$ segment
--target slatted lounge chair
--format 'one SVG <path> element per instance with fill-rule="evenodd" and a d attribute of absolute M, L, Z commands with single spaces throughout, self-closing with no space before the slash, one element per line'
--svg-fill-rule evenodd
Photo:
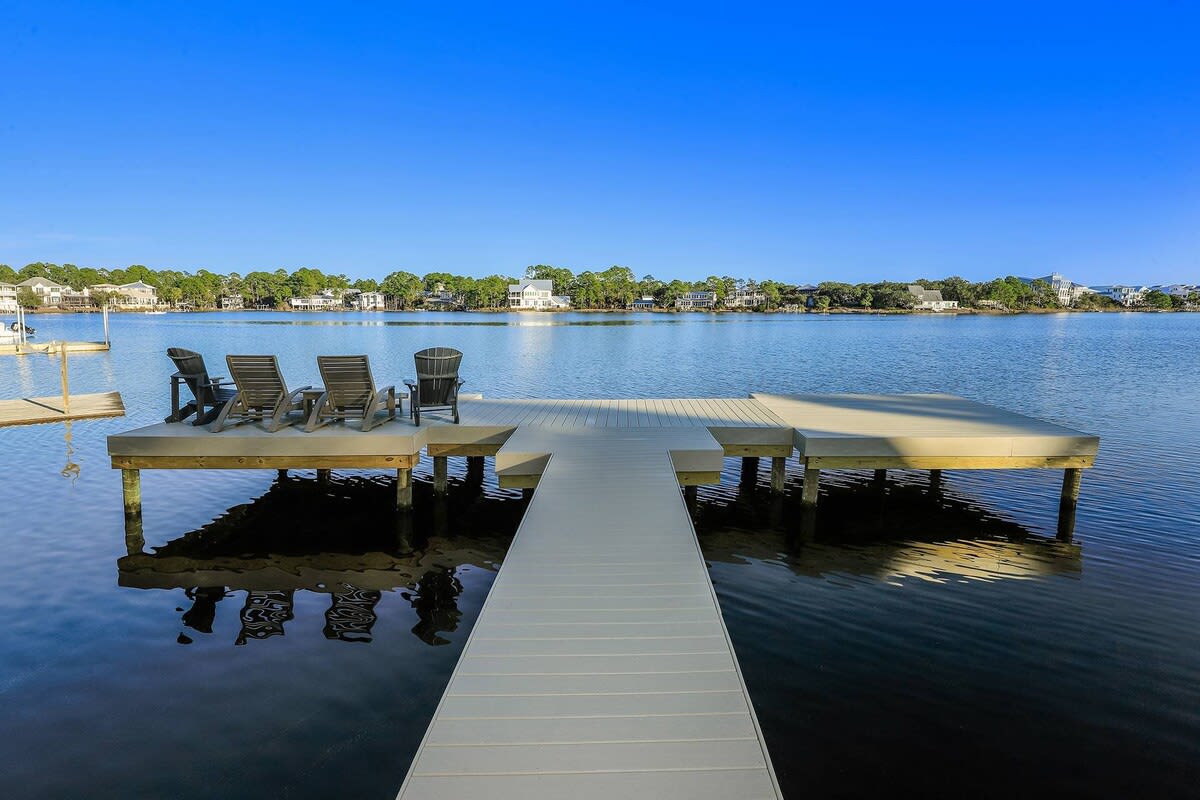
<path fill-rule="evenodd" d="M 455 349 L 444 347 L 434 347 L 417 352 L 414 356 L 417 376 L 415 380 L 405 382 L 410 392 L 410 411 L 415 424 L 420 425 L 420 414 L 422 410 L 452 410 L 454 424 L 459 424 L 458 391 L 464 382 L 457 376 L 463 353 Z"/>
<path fill-rule="evenodd" d="M 305 426 L 305 431 L 310 432 L 334 419 L 361 418 L 361 430 L 367 432 L 375 425 L 375 414 L 386 407 L 388 419 L 395 419 L 397 402 L 395 387 L 390 385 L 376 390 L 367 355 L 347 356 L 318 356 L 317 360 L 325 391 L 314 406 Z"/>
<path fill-rule="evenodd" d="M 277 358 L 272 355 L 228 355 L 225 360 L 239 390 L 233 399 L 224 406 L 210 429 L 213 432 L 220 432 L 231 418 L 238 421 L 259 420 L 265 422 L 269 432 L 275 432 L 287 424 L 292 424 L 296 419 L 286 420 L 287 413 L 303 409 L 302 393 L 312 387 L 306 386 L 289 391 L 278 366 Z"/>
<path fill-rule="evenodd" d="M 209 376 L 202 355 L 189 349 L 171 347 L 165 352 L 173 360 L 177 371 L 171 375 L 171 413 L 164 421 L 170 423 L 181 422 L 193 414 L 197 415 L 192 424 L 198 426 L 212 422 L 224 405 L 234 398 L 237 388 L 231 384 L 221 385 L 227 378 Z M 180 384 L 189 388 L 194 398 L 180 407 Z"/>

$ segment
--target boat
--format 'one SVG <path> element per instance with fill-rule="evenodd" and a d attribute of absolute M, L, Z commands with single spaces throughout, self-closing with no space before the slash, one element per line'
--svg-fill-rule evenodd
<path fill-rule="evenodd" d="M 147 311 L 142 313 L 148 315 L 164 315 L 168 312 L 161 310 L 156 310 L 154 311 Z"/>
<path fill-rule="evenodd" d="M 13 321 L 8 328 L 9 332 L 19 335 L 23 327 L 26 336 L 31 336 L 37 333 L 35 329 L 27 325 L 23 325 L 18 321 Z"/>

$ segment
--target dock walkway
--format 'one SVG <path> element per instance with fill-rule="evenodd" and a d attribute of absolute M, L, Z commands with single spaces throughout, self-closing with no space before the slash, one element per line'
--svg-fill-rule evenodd
<path fill-rule="evenodd" d="M 513 798 L 564 797 L 580 800 L 620 797 L 777 799 L 780 795 L 763 741 L 677 481 L 678 457 L 689 459 L 694 470 L 719 472 L 724 449 L 703 427 L 645 429 L 521 430 L 496 455 L 499 462 L 547 458 L 540 482 L 399 795 L 405 800 L 473 797 Z"/>

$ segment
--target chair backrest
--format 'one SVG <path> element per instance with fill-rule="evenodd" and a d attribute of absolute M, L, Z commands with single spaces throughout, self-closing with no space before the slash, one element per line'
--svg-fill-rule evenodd
<path fill-rule="evenodd" d="M 272 408 L 287 396 L 287 389 L 275 355 L 227 355 L 226 360 L 233 380 L 236 384 L 247 406 L 254 408 Z"/>
<path fill-rule="evenodd" d="M 367 355 L 352 355 L 350 356 L 318 356 L 317 361 L 324 386 L 329 395 L 330 404 L 336 408 L 346 407 L 353 408 L 365 407 L 375 389 Z"/>
<path fill-rule="evenodd" d="M 204 360 L 201 354 L 187 349 L 173 347 L 167 349 L 166 353 L 173 362 L 197 401 L 210 405 L 215 402 L 213 390 L 206 385 L 209 378 Z"/>
<path fill-rule="evenodd" d="M 462 353 L 456 349 L 445 347 L 426 348 L 414 354 L 415 366 L 419 387 L 420 405 L 447 405 L 457 385 L 458 372 L 462 357 Z"/>

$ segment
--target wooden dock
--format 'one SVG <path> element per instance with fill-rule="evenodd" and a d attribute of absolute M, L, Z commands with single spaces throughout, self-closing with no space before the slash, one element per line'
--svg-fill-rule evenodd
<path fill-rule="evenodd" d="M 1059 538 L 1071 539 L 1081 470 L 1093 464 L 1099 440 L 1083 433 L 947 395 L 755 395 L 745 398 L 622 400 L 463 400 L 459 426 L 431 413 L 419 428 L 402 418 L 362 433 L 354 423 L 331 425 L 307 435 L 295 427 L 270 435 L 254 424 L 215 433 L 186 424 L 158 424 L 108 438 L 112 466 L 123 470 L 127 540 L 138 553 L 141 540 L 140 469 L 396 469 L 396 506 L 402 514 L 412 504 L 411 471 L 424 453 L 433 458 L 435 495 L 447 492 L 447 457 L 493 455 L 502 486 L 538 487 L 400 793 L 405 800 L 471 796 L 538 798 L 680 797 L 778 798 L 778 787 L 679 488 L 691 495 L 696 484 L 719 482 L 722 457 L 772 458 L 772 490 L 784 491 L 787 461 L 798 449 L 804 476 L 800 530 L 812 533 L 821 469 L 873 469 L 881 483 L 892 468 L 929 470 L 934 481 L 943 469 L 1063 469 Z"/>
<path fill-rule="evenodd" d="M 100 393 L 71 395 L 66 405 L 62 395 L 46 397 L 0 400 L 0 427 L 62 422 L 72 420 L 103 418 L 124 416 L 125 410 L 119 392 Z"/>
<path fill-rule="evenodd" d="M 0 345 L 0 355 L 31 355 L 36 354 L 57 353 L 61 351 L 64 345 L 68 353 L 104 352 L 110 350 L 110 343 L 86 341 L 68 342 L 50 341 L 48 342 L 29 342 L 22 344 L 8 344 Z"/>

